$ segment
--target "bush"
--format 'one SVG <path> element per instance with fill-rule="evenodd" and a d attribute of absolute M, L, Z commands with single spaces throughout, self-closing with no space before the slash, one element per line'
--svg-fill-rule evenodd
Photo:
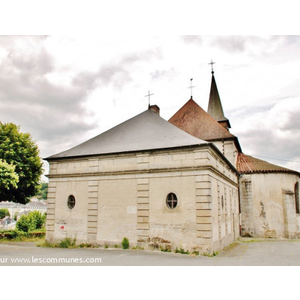
<path fill-rule="evenodd" d="M 3 238 L 12 239 L 16 238 L 18 234 L 17 231 L 13 230 L 10 230 L 6 231 L 1 231 L 0 234 L 0 238 Z"/>
<path fill-rule="evenodd" d="M 30 212 L 26 217 L 26 215 L 22 215 L 16 224 L 16 229 L 20 231 L 27 232 L 29 232 L 34 231 L 34 230 L 43 228 L 45 225 L 46 218 L 45 214 L 42 214 L 38 211 L 32 211 L 34 212 Z"/>
<path fill-rule="evenodd" d="M 27 233 L 29 232 L 25 232 L 16 230 L 10 230 L 0 231 L 0 239 L 9 240 L 21 241 L 28 238 L 30 239 L 33 238 L 33 239 L 40 238 L 44 238 L 45 236 L 45 229 L 42 230 L 40 229 Z"/>
<path fill-rule="evenodd" d="M 31 219 L 28 217 L 30 216 L 22 215 L 19 219 L 16 224 L 16 229 L 20 231 L 27 232 L 31 231 L 29 230 L 34 230 L 35 228 L 34 224 L 33 224 Z"/>
<path fill-rule="evenodd" d="M 66 248 L 75 247 L 76 243 L 76 238 L 72 239 L 73 238 L 66 237 L 65 239 L 60 242 L 59 247 L 62 248 Z"/>
<path fill-rule="evenodd" d="M 122 249 L 129 249 L 129 239 L 125 237 L 124 237 L 122 241 Z"/>

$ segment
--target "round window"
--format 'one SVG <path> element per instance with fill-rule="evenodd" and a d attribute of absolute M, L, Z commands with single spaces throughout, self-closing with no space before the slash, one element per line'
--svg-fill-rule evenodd
<path fill-rule="evenodd" d="M 73 207 L 74 209 L 75 203 L 75 197 L 72 195 L 71 194 L 68 198 L 68 203 L 67 201 L 68 208 L 72 209 Z"/>
<path fill-rule="evenodd" d="M 167 207 L 171 209 L 173 209 L 177 206 L 178 202 L 176 194 L 172 193 L 169 193 L 167 196 L 166 201 Z"/>

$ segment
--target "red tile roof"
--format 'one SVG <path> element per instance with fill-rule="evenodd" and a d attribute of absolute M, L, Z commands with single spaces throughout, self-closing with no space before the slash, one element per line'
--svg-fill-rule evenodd
<path fill-rule="evenodd" d="M 233 135 L 222 126 L 210 115 L 206 112 L 191 98 L 187 103 L 172 116 L 169 120 L 169 122 L 186 132 L 200 139 L 208 141 L 224 139 L 233 138 L 237 138 Z"/>
<path fill-rule="evenodd" d="M 296 171 L 291 170 L 277 165 L 272 164 L 267 162 L 248 155 L 246 155 L 242 153 L 238 153 L 237 161 L 237 165 L 236 167 L 239 173 L 278 173 L 294 173 L 299 176 L 300 174 Z"/>

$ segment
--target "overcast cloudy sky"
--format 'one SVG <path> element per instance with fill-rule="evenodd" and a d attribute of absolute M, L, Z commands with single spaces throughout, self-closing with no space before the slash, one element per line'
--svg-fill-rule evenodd
<path fill-rule="evenodd" d="M 209 62 L 213 59 L 216 80 L 226 117 L 230 119 L 232 133 L 238 136 L 243 152 L 270 162 L 300 171 L 300 36 L 244 36 L 240 35 L 200 36 L 193 35 L 183 36 L 151 36 L 137 35 L 103 36 L 99 35 L 83 36 L 0 36 L 0 122 L 12 122 L 21 126 L 21 131 L 30 133 L 39 146 L 42 157 L 46 157 L 74 146 L 146 110 L 148 103 L 146 95 L 149 91 L 154 94 L 151 98 L 151 104 L 157 104 L 161 109 L 161 116 L 167 120 L 190 99 L 190 78 L 193 78 L 193 98 L 203 109 L 207 110 L 211 78 L 211 69 Z"/>

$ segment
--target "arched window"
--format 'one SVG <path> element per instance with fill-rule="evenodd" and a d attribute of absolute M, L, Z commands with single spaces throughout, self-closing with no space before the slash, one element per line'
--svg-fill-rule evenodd
<path fill-rule="evenodd" d="M 295 197 L 296 213 L 298 214 L 300 213 L 300 209 L 299 196 L 299 182 L 296 182 L 295 187 L 295 192 L 294 190 Z"/>
<path fill-rule="evenodd" d="M 176 194 L 172 193 L 169 193 L 167 196 L 166 200 L 166 204 L 168 208 L 173 209 L 177 206 L 178 202 L 178 200 Z"/>
<path fill-rule="evenodd" d="M 75 201 L 76 203 L 75 198 L 73 195 L 70 195 L 68 198 L 67 205 L 69 209 L 73 209 L 75 206 Z"/>

